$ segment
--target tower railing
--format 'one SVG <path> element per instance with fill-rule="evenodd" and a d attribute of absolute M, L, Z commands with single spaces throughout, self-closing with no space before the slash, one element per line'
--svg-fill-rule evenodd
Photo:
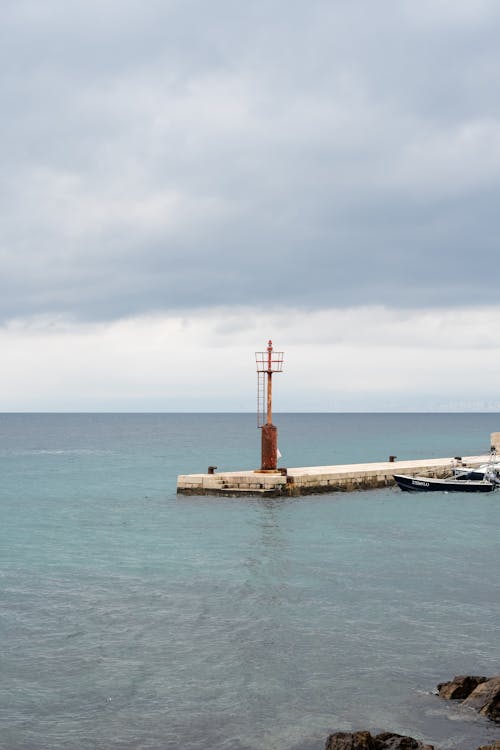
<path fill-rule="evenodd" d="M 271 372 L 283 372 L 283 363 L 284 353 L 275 351 L 255 352 L 256 359 L 257 371 L 266 373 Z"/>

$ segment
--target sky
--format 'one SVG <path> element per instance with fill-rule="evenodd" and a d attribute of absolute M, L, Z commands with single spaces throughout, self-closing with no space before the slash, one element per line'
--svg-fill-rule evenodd
<path fill-rule="evenodd" d="M 0 190 L 0 411 L 254 411 L 256 398 L 255 351 L 264 349 L 269 338 L 285 353 L 285 370 L 274 387 L 274 411 L 495 411 L 500 409 L 500 307 L 498 277 L 500 206 L 500 4 L 495 0 L 258 0 L 248 3 L 225 0 L 3 0 L 0 30 L 0 140 L 2 155 Z"/>

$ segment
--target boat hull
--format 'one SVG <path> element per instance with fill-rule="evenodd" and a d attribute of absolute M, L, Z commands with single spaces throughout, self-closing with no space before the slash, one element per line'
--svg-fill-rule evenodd
<path fill-rule="evenodd" d="M 400 475 L 392 475 L 401 490 L 409 492 L 430 492 L 434 491 L 449 492 L 490 492 L 495 489 L 495 485 L 489 481 L 483 480 L 476 480 L 438 479 L 428 477 L 408 476 Z"/>

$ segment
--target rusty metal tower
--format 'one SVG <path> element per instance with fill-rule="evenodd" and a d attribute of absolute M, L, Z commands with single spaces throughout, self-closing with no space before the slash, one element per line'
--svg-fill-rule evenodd
<path fill-rule="evenodd" d="M 278 452 L 277 441 L 277 428 L 272 422 L 272 373 L 283 372 L 283 352 L 277 352 L 273 350 L 272 340 L 269 340 L 266 352 L 256 352 L 257 378 L 257 426 L 262 430 L 261 439 L 261 471 L 273 471 L 277 469 Z"/>

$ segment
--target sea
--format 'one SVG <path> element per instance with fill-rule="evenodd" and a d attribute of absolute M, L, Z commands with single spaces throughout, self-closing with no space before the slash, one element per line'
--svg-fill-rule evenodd
<path fill-rule="evenodd" d="M 261 438 L 253 414 L 0 414 L 0 747 L 4 750 L 321 750 L 330 732 L 362 729 L 408 734 L 444 749 L 471 750 L 499 738 L 499 725 L 435 694 L 436 685 L 458 674 L 500 674 L 500 494 L 406 494 L 395 488 L 291 498 L 176 496 L 177 474 L 204 472 L 210 464 L 221 470 L 258 468 Z M 283 467 L 387 460 L 391 453 L 400 459 L 487 454 L 492 431 L 500 431 L 500 414 L 314 414 L 275 414 Z"/>

